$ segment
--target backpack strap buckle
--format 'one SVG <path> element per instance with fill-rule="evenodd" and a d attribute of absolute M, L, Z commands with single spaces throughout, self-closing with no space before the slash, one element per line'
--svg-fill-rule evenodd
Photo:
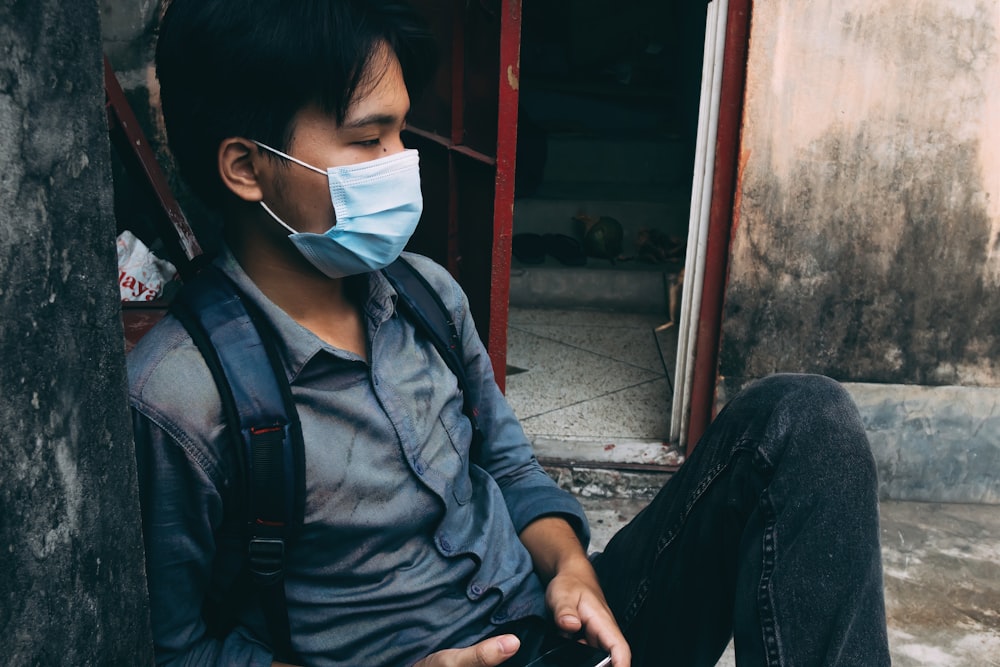
<path fill-rule="evenodd" d="M 285 550 L 284 540 L 279 538 L 270 538 L 254 537 L 250 539 L 248 547 L 249 569 L 256 582 L 263 585 L 270 585 L 280 582 L 283 577 Z"/>

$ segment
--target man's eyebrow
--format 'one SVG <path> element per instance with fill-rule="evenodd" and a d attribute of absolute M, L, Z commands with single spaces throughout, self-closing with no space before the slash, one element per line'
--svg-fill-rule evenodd
<path fill-rule="evenodd" d="M 386 114 L 374 113 L 354 119 L 346 120 L 342 126 L 342 129 L 355 129 L 368 126 L 375 125 L 385 126 L 399 124 L 400 116 L 393 114 Z M 405 116 L 402 120 L 405 122 Z"/>

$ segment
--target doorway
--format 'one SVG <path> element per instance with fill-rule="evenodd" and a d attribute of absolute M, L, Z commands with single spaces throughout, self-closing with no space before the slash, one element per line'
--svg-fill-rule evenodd
<path fill-rule="evenodd" d="M 519 114 L 507 358 L 507 395 L 541 459 L 564 459 L 645 470 L 675 467 L 682 458 L 671 416 L 676 384 L 682 301 L 697 147 L 708 12 L 706 4 L 669 0 L 534 0 L 523 7 Z"/>

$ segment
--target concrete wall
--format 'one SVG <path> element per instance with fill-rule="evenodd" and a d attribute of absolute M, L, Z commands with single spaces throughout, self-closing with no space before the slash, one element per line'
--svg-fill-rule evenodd
<path fill-rule="evenodd" d="M 126 406 L 123 340 L 118 298 L 108 141 L 105 120 L 98 9 L 96 2 L 0 0 L 0 247 L 0 599 L 0 663 L 15 665 L 152 665 L 133 445 Z"/>
<path fill-rule="evenodd" d="M 722 398 L 750 380 L 779 370 L 823 373 L 864 388 L 863 412 L 874 432 L 908 434 L 906 407 L 913 385 L 977 388 L 960 403 L 947 390 L 920 394 L 923 439 L 904 437 L 894 446 L 876 442 L 886 494 L 918 498 L 932 487 L 964 485 L 948 498 L 1000 501 L 1000 474 L 973 464 L 953 465 L 963 452 L 978 451 L 996 463 L 1000 439 L 1000 424 L 976 418 L 996 414 L 1000 403 L 1000 178 L 1000 5 L 992 0 L 783 0 L 754 3 L 739 187 L 720 359 Z M 900 483 L 894 457 L 928 471 L 925 479 Z M 958 413 L 983 426 L 975 435 Z M 981 479 L 968 487 L 961 481 L 971 473 Z"/>

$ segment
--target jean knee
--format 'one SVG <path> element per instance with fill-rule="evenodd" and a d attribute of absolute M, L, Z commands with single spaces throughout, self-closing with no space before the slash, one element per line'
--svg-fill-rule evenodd
<path fill-rule="evenodd" d="M 842 415 L 852 418 L 857 416 L 857 408 L 851 396 L 839 382 L 823 375 L 808 374 L 781 373 L 768 376 L 757 381 L 748 387 L 745 391 L 752 401 L 778 411 L 784 411 L 797 415 L 808 413 L 819 413 L 823 415 Z"/>
<path fill-rule="evenodd" d="M 826 376 L 811 374 L 776 374 L 761 379 L 750 386 L 741 395 L 764 420 L 765 439 L 784 440 L 791 436 L 804 445 L 816 444 L 835 449 L 838 456 L 851 455 L 871 459 L 872 455 L 860 414 L 852 397 L 840 383 Z"/>
<path fill-rule="evenodd" d="M 825 375 L 802 373 L 776 373 L 764 377 L 752 383 L 745 389 L 746 393 L 761 392 L 782 400 L 787 398 L 807 400 L 816 400 L 820 398 L 840 395 L 849 399 L 849 396 L 840 383 Z"/>

